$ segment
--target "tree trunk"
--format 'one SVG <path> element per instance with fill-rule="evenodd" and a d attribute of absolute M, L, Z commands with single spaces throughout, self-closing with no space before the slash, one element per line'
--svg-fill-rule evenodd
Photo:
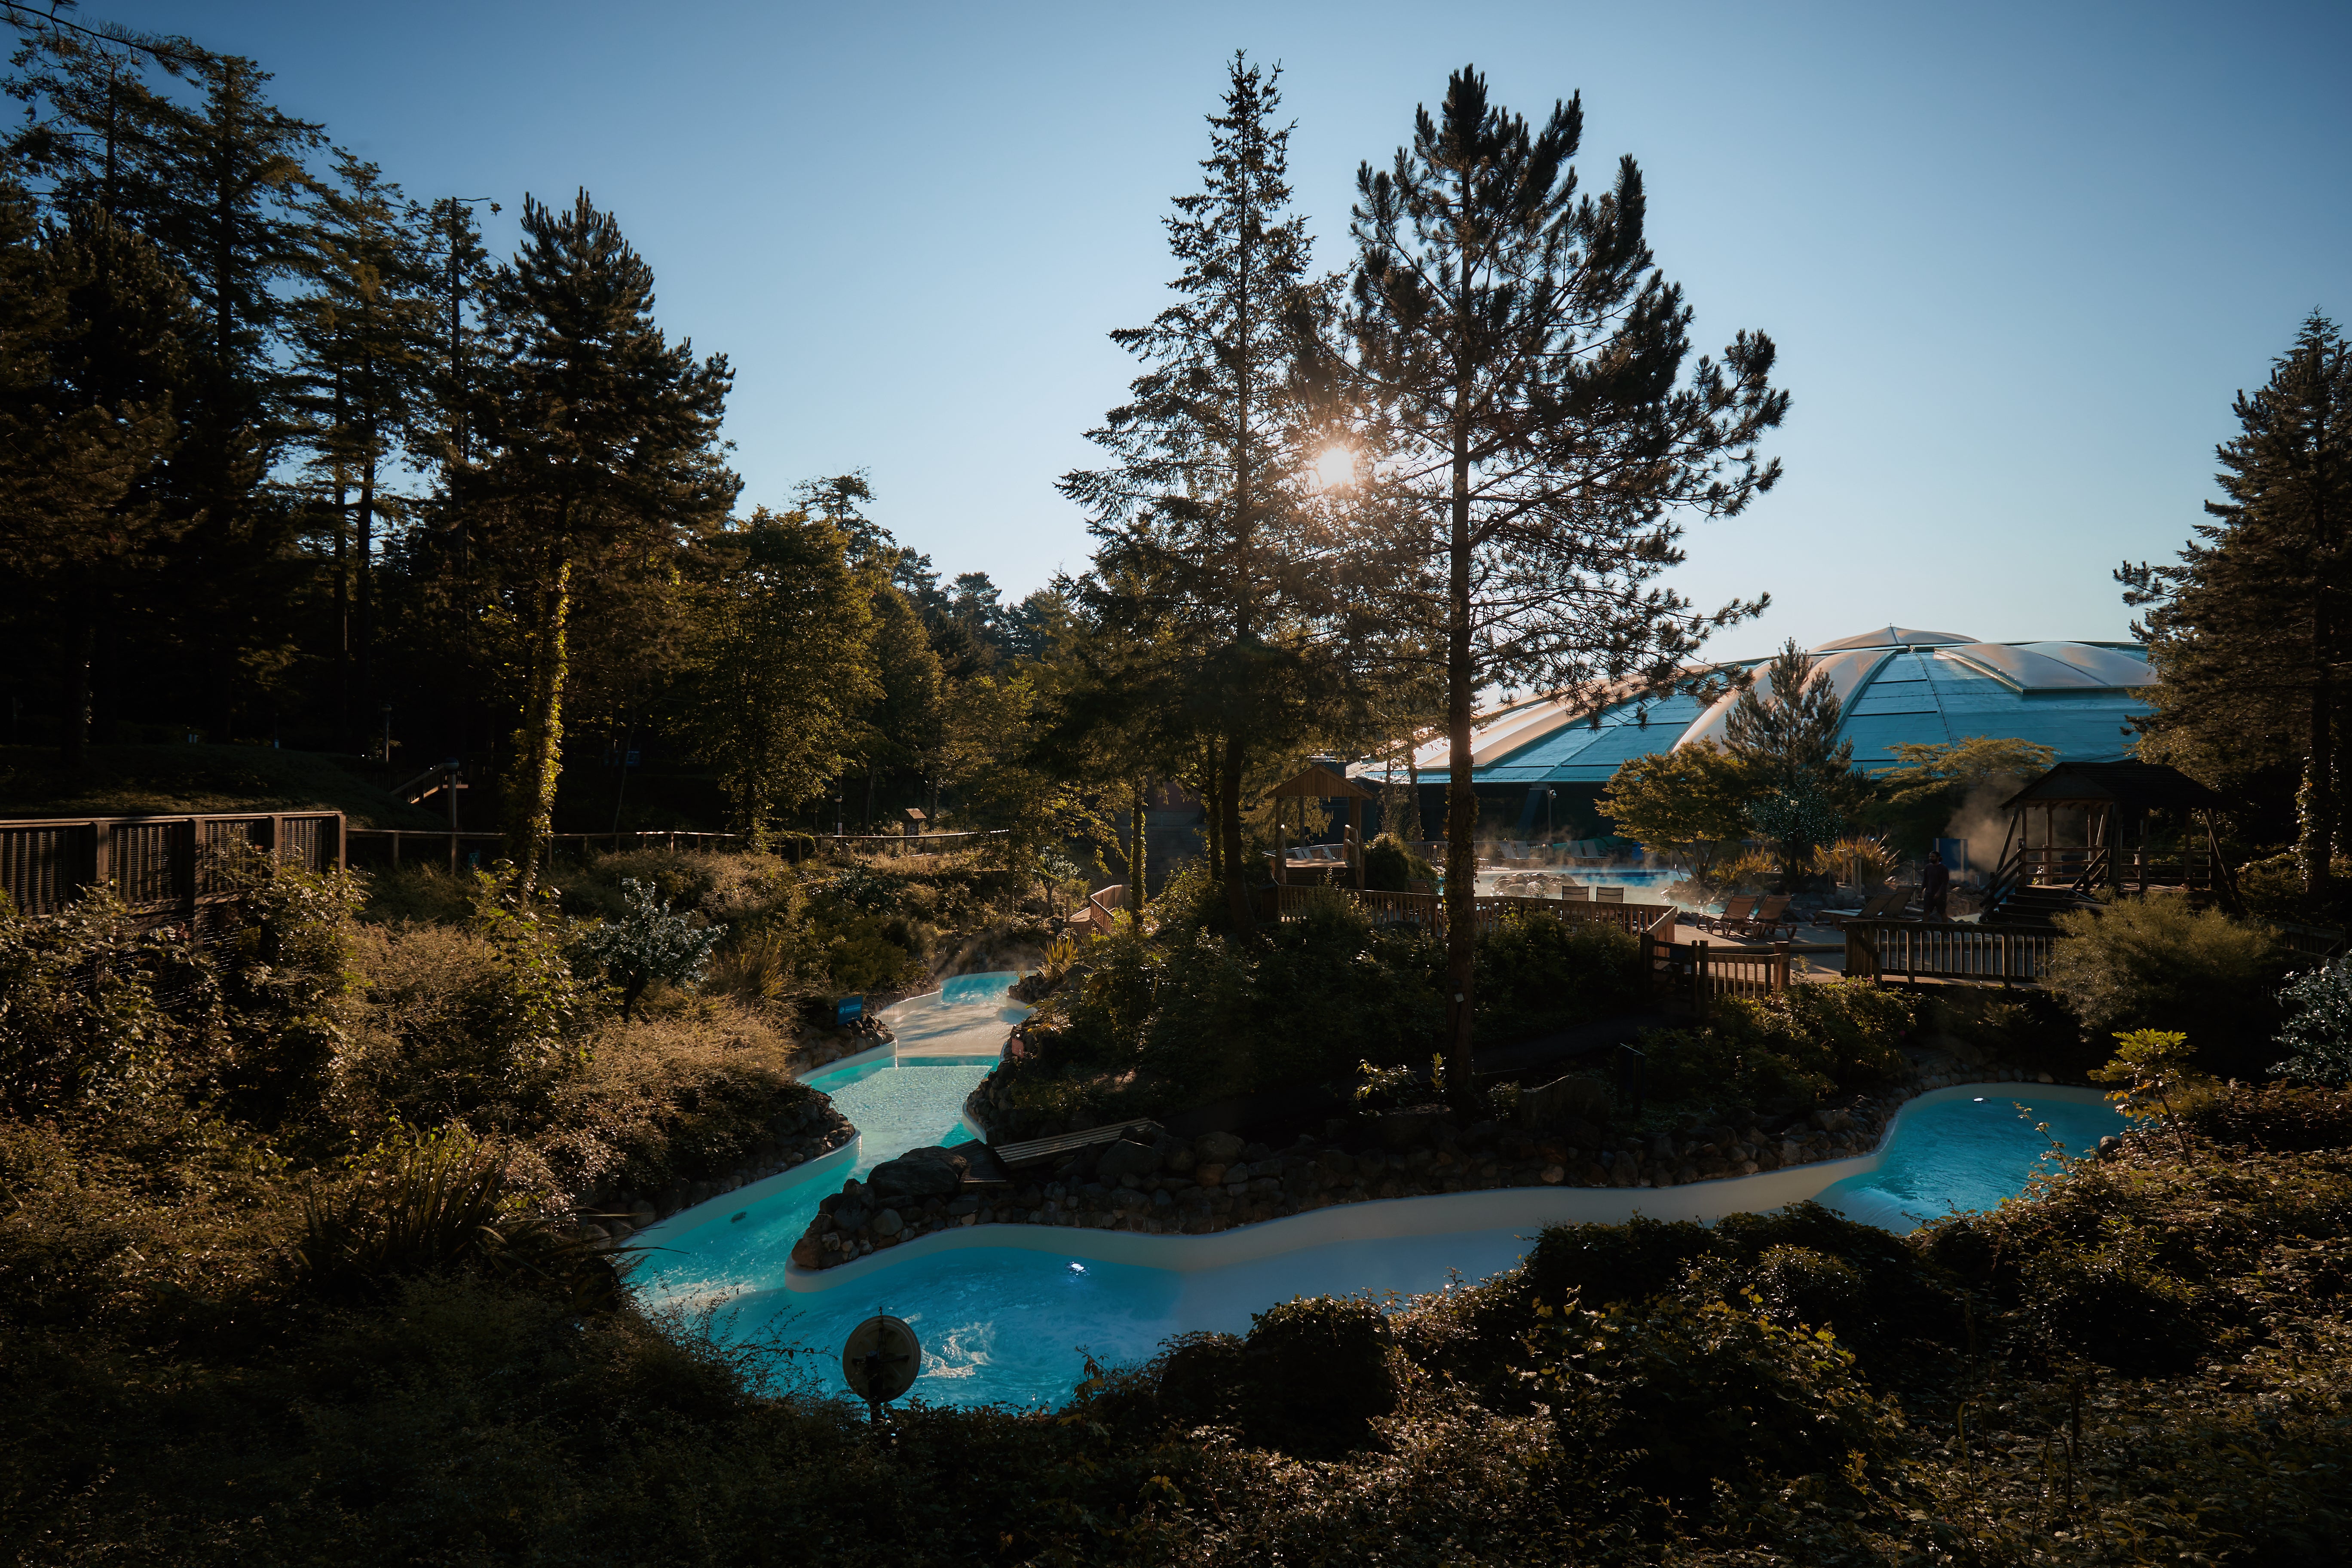
<path fill-rule="evenodd" d="M 567 642 L 571 563 L 567 559 L 557 565 L 553 583 L 541 594 L 541 624 L 536 630 L 523 727 L 515 736 L 517 764 L 508 834 L 509 854 L 520 871 L 523 889 L 530 889 L 551 842 L 553 804 L 562 764 L 562 699 L 568 670 Z"/>
<path fill-rule="evenodd" d="M 1203 809 L 1203 828 L 1204 845 L 1211 879 L 1223 884 L 1224 858 L 1223 853 L 1221 793 L 1219 788 L 1214 742 L 1209 742 L 1204 747 L 1201 782 L 1201 794 Z"/>
<path fill-rule="evenodd" d="M 373 718 L 376 711 L 377 699 L 372 674 L 373 605 L 371 576 L 373 544 L 373 502 L 377 461 L 372 440 L 363 457 L 360 479 L 355 535 L 356 649 L 354 662 L 355 683 L 362 713 Z M 392 761 L 388 745 L 383 760 L 387 764 Z"/>
<path fill-rule="evenodd" d="M 1448 1004 L 1446 1051 L 1448 1096 L 1463 1104 L 1475 1090 L 1475 1050 L 1472 1022 L 1475 995 L 1475 859 L 1474 837 L 1477 817 L 1472 752 L 1472 724 L 1475 697 L 1471 616 L 1470 465 L 1466 435 L 1457 425 L 1450 508 L 1447 673 L 1450 760 L 1445 886 Z"/>
<path fill-rule="evenodd" d="M 1139 914 L 1145 902 L 1147 876 L 1146 795 L 1143 781 L 1137 779 L 1130 782 L 1131 806 L 1129 858 L 1129 907 Z"/>
<path fill-rule="evenodd" d="M 1228 736 L 1223 742 L 1218 806 L 1221 815 L 1225 848 L 1225 881 L 1229 908 L 1237 932 L 1248 932 L 1255 927 L 1248 888 L 1244 873 L 1239 802 L 1244 762 L 1242 745 L 1237 737 Z"/>
<path fill-rule="evenodd" d="M 2333 758 L 2332 689 L 2324 672 L 2312 689 L 2305 775 L 2299 794 L 2300 841 L 2298 847 L 2305 891 L 2315 902 L 2332 890 L 2332 868 L 2338 815 Z"/>

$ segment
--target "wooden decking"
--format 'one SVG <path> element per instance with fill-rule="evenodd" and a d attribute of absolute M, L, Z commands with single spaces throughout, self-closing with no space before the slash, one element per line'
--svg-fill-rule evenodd
<path fill-rule="evenodd" d="M 1130 1132 L 1147 1132 L 1152 1140 L 1163 1131 L 1156 1121 L 1140 1117 L 1051 1137 L 993 1146 L 993 1155 L 1008 1170 L 1019 1170 L 1044 1163 L 1096 1145 L 1111 1142 Z"/>

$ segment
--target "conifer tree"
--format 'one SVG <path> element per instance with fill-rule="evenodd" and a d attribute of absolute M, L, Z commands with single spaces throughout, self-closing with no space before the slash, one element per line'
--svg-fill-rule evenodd
<path fill-rule="evenodd" d="M 1242 782 L 1253 760 L 1297 739 L 1301 690 L 1334 662 L 1318 635 L 1330 618 L 1330 574 L 1301 500 L 1311 429 L 1299 365 L 1320 307 L 1304 217 L 1289 212 L 1288 127 L 1277 121 L 1279 77 L 1234 56 L 1220 111 L 1210 116 L 1211 147 L 1202 189 L 1176 198 L 1167 226 L 1179 298 L 1148 325 L 1114 331 L 1113 340 L 1150 366 L 1090 437 L 1118 460 L 1112 468 L 1067 473 L 1059 489 L 1090 512 L 1098 569 L 1081 586 L 1094 618 L 1124 615 L 1159 623 L 1126 639 L 1175 660 L 1155 681 L 1130 680 L 1137 699 L 1171 714 L 1172 692 L 1191 693 L 1190 730 L 1217 749 L 1209 797 L 1218 840 L 1239 842 Z M 1220 857 L 1233 918 L 1245 930 L 1251 919 L 1241 857 Z"/>
<path fill-rule="evenodd" d="M 384 484 L 428 404 L 435 377 L 435 302 L 415 211 L 376 166 L 338 148 L 334 182 L 318 187 L 310 205 L 302 272 L 310 288 L 289 306 L 299 381 L 294 401 L 315 472 L 331 499 L 338 665 L 347 682 L 341 722 L 350 734 L 355 698 L 362 722 L 374 703 L 375 563 L 378 521 L 402 510 L 401 498 Z"/>
<path fill-rule="evenodd" d="M 2240 433 L 2218 448 L 2223 500 L 2205 504 L 2210 517 L 2172 565 L 2126 563 L 2116 573 L 2128 604 L 2149 611 L 2134 631 L 2147 641 L 2158 674 L 2142 754 L 2179 762 L 2219 784 L 2243 775 L 2256 761 L 2286 758 L 2299 771 L 2297 848 L 2306 895 L 2321 909 L 2333 895 L 2333 865 L 2344 837 L 2339 768 L 2352 676 L 2352 350 L 2332 321 L 2315 311 L 2263 387 L 2235 399 Z"/>
<path fill-rule="evenodd" d="M 184 296 L 152 249 L 102 214 L 84 208 L 74 222 L 36 225 L 32 202 L 20 185 L 0 182 L 0 560 L 16 597 L 62 657 L 61 747 L 68 765 L 79 764 L 89 732 L 99 636 L 129 590 L 153 566 L 178 523 L 159 503 L 173 441 L 173 405 L 183 362 L 179 335 L 188 326 Z"/>
<path fill-rule="evenodd" d="M 670 572 L 677 547 L 719 527 L 740 485 L 723 462 L 718 431 L 732 374 L 723 355 L 698 361 L 688 341 L 671 345 L 653 321 L 653 273 L 583 189 L 567 211 L 525 197 L 522 249 L 496 277 L 490 311 L 501 354 L 475 415 L 476 458 L 458 472 L 458 500 L 499 574 L 518 628 L 526 692 L 505 794 L 510 856 L 531 879 L 549 844 L 562 753 L 572 605 L 593 580 Z"/>
<path fill-rule="evenodd" d="M 1831 841 L 1869 793 L 1868 780 L 1853 766 L 1853 742 L 1837 739 L 1844 710 L 1832 682 L 1816 677 L 1816 661 L 1790 638 L 1738 697 L 1727 717 L 1725 740 L 1733 757 L 1747 764 L 1752 782 L 1749 812 L 1756 827 L 1780 848 L 1784 878 L 1792 885 L 1820 844 Z"/>
<path fill-rule="evenodd" d="M 1400 575 L 1396 619 L 1410 628 L 1442 628 L 1452 762 L 1446 868 L 1450 1082 L 1471 1085 L 1475 873 L 1471 734 L 1477 693 L 1490 685 L 1672 687 L 1708 631 L 1759 607 L 1737 602 L 1704 614 L 1654 580 L 1680 559 L 1681 516 L 1735 514 L 1779 477 L 1757 444 L 1785 415 L 1787 396 L 1769 384 L 1775 349 L 1764 336 L 1741 331 L 1719 362 L 1702 356 L 1685 375 L 1691 311 L 1655 267 L 1644 237 L 1645 193 L 1638 167 L 1625 158 L 1608 194 L 1580 198 L 1573 163 L 1581 137 L 1580 99 L 1557 104 L 1540 130 L 1488 100 L 1484 77 L 1469 68 L 1453 74 L 1440 113 L 1417 112 L 1413 139 L 1386 170 L 1360 167 L 1352 230 L 1359 247 L 1350 314 L 1357 363 L 1391 466 L 1383 482 L 1427 569 Z"/>

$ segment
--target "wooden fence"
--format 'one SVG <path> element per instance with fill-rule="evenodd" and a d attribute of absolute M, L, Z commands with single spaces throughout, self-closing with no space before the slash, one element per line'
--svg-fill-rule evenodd
<path fill-rule="evenodd" d="M 224 855 L 233 846 L 251 846 L 316 871 L 341 866 L 346 853 L 345 822 L 339 812 L 212 814 L 163 816 L 99 816 L 0 820 L 0 885 L 21 913 L 47 914 L 61 910 L 87 889 L 110 884 L 142 926 L 192 922 L 209 907 L 233 900 L 223 872 Z"/>
<path fill-rule="evenodd" d="M 2058 934 L 2054 931 L 2006 928 L 1953 921 L 1848 921 L 1843 927 L 1845 947 L 1845 973 L 1850 977 L 1945 980 L 1981 984 L 2037 984 L 2045 977 Z"/>
<path fill-rule="evenodd" d="M 1780 942 L 1767 948 L 1727 946 L 1699 939 L 1686 943 L 1671 941 L 1671 927 L 1643 932 L 1644 961 L 1652 995 L 1681 1003 L 1703 1015 L 1714 1002 L 1725 998 L 1762 999 L 1788 990 L 1791 977 L 1790 944 Z"/>

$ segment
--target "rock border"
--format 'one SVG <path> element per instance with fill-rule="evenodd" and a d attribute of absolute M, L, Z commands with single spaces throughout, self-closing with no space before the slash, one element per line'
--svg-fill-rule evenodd
<path fill-rule="evenodd" d="M 1218 1131 L 1186 1142 L 1165 1134 L 1150 1144 L 1124 1139 L 1067 1158 L 1044 1177 L 1017 1178 L 1012 1187 L 967 1183 L 962 1190 L 887 1205 L 875 1204 L 852 1183 L 821 1202 L 819 1213 L 793 1247 L 790 1268 L 814 1273 L 837 1268 L 938 1233 L 983 1226 L 1120 1232 L 1150 1236 L 1207 1237 L 1340 1205 L 1481 1192 L 1569 1187 L 1664 1190 L 1875 1156 L 1903 1106 L 1958 1080 L 1960 1073 L 1935 1073 L 1877 1097 L 1738 1128 L 1711 1123 L 1641 1140 L 1611 1134 L 1578 1117 L 1534 1130 L 1485 1120 L 1459 1128 L 1449 1107 L 1425 1106 L 1391 1112 L 1347 1140 L 1305 1136 L 1280 1152 Z M 2050 1074 L 2004 1068 L 1969 1078 L 1972 1084 L 2053 1083 Z"/>

